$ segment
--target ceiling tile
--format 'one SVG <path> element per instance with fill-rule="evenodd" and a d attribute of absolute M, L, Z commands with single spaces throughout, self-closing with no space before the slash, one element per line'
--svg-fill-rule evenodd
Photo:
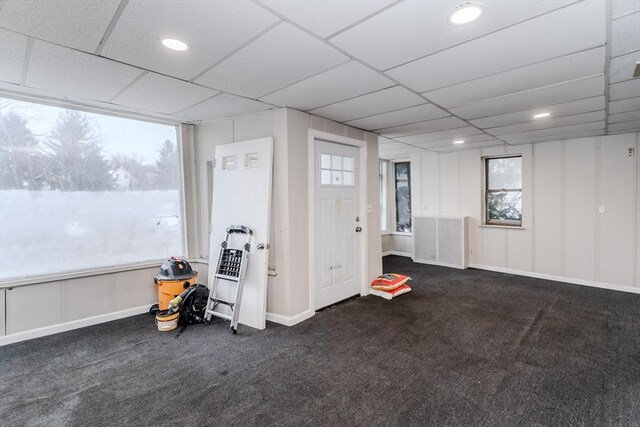
<path fill-rule="evenodd" d="M 240 95 L 257 98 L 331 68 L 348 60 L 346 56 L 318 40 L 287 23 L 282 23 L 277 26 L 230 57 L 197 79 L 198 83 Z"/>
<path fill-rule="evenodd" d="M 605 119 L 606 115 L 604 110 L 567 116 L 536 120 L 532 119 L 527 123 L 518 124 L 507 126 L 491 128 L 485 129 L 485 130 L 493 135 L 500 137 L 502 135 L 509 135 L 520 132 L 526 132 L 541 129 L 553 128 L 577 124 L 597 121 Z"/>
<path fill-rule="evenodd" d="M 637 12 L 612 21 L 611 38 L 611 56 L 613 57 L 628 53 L 629 52 L 640 50 L 640 12 Z"/>
<path fill-rule="evenodd" d="M 610 124 L 608 127 L 609 132 L 635 131 L 640 131 L 640 121 L 631 121 L 627 122 Z"/>
<path fill-rule="evenodd" d="M 399 86 L 397 86 L 347 100 L 311 111 L 312 113 L 323 117 L 341 121 L 348 121 L 401 109 L 425 103 L 423 98 Z"/>
<path fill-rule="evenodd" d="M 308 110 L 330 104 L 395 85 L 391 80 L 355 61 L 344 64 L 261 98 L 263 100 L 272 104 L 291 107 L 303 110 Z"/>
<path fill-rule="evenodd" d="M 442 118 L 404 125 L 379 130 L 379 133 L 391 138 L 419 134 L 427 132 L 434 132 L 451 129 L 463 127 L 467 125 L 466 122 L 456 117 L 451 116 Z"/>
<path fill-rule="evenodd" d="M 609 84 L 632 79 L 635 67 L 637 62 L 640 62 L 640 51 L 639 51 L 612 58 L 610 62 L 609 75 Z"/>
<path fill-rule="evenodd" d="M 605 20 L 605 5 L 603 1 L 587 1 L 578 3 L 526 22 L 488 35 L 444 51 L 429 56 L 388 71 L 389 75 L 417 91 L 423 92 L 500 72 L 525 65 L 595 47 L 604 45 L 606 41 Z M 581 20 L 576 20 L 575 16 L 580 16 Z"/>
<path fill-rule="evenodd" d="M 219 92 L 190 83 L 164 76 L 152 73 L 148 73 L 141 78 L 114 99 L 114 102 L 120 104 L 139 109 L 170 114 L 184 109 L 213 96 Z"/>
<path fill-rule="evenodd" d="M 529 109 L 544 107 L 580 99 L 603 95 L 605 84 L 604 75 L 592 77 L 517 93 L 456 108 L 450 110 L 457 115 L 469 119 L 491 116 Z"/>
<path fill-rule="evenodd" d="M 530 144 L 534 143 L 554 141 L 564 140 L 594 136 L 599 136 L 604 135 L 604 128 L 596 128 L 598 129 L 565 133 L 559 136 L 553 137 L 548 136 L 527 138 L 516 140 L 509 141 L 509 144 L 514 145 Z"/>
<path fill-rule="evenodd" d="M 501 141 L 493 139 L 488 141 L 479 142 L 468 144 L 452 144 L 445 146 L 430 148 L 430 150 L 441 153 L 449 152 L 454 151 L 459 151 L 465 149 L 476 149 L 484 147 L 499 146 L 505 145 L 505 143 Z"/>
<path fill-rule="evenodd" d="M 102 52 L 104 56 L 135 65 L 160 73 L 188 80 L 195 77 L 255 37 L 261 32 L 278 21 L 277 17 L 250 1 L 238 0 L 197 1 L 191 0 L 164 0 L 162 1 L 130 1 L 124 10 Z M 176 37 L 188 43 L 190 49 L 183 52 L 171 51 L 160 44 L 163 37 Z"/>
<path fill-rule="evenodd" d="M 58 0 L 23 0 L 17 1 L 5 0 L 0 3 L 0 27 L 18 32 L 54 43 L 90 52 L 94 52 L 98 48 L 99 44 L 113 17 L 120 2 L 119 0 L 86 0 L 80 1 Z"/>
<path fill-rule="evenodd" d="M 383 70 L 475 38 L 570 3 L 569 1 L 511 1 L 489 0 L 482 1 L 487 11 L 484 17 L 473 25 L 458 27 L 450 26 L 447 22 L 447 14 L 461 3 L 457 0 L 429 1 L 412 0 L 402 2 L 331 39 L 336 45 L 377 68 Z"/>
<path fill-rule="evenodd" d="M 421 143 L 440 141 L 447 139 L 455 140 L 470 136 L 484 134 L 480 131 L 478 129 L 470 126 L 460 128 L 434 132 L 430 132 L 422 134 L 400 137 L 396 138 L 398 141 L 421 146 Z"/>
<path fill-rule="evenodd" d="M 272 106 L 261 102 L 224 93 L 219 95 L 179 112 L 175 116 L 188 121 L 197 121 L 210 120 L 247 114 L 267 110 L 273 108 Z"/>
<path fill-rule="evenodd" d="M 631 111 L 635 110 L 640 109 L 640 97 L 633 97 L 635 98 L 630 98 L 622 100 L 616 101 L 611 101 L 609 104 L 609 113 L 613 114 Z"/>
<path fill-rule="evenodd" d="M 548 128 L 524 132 L 513 133 L 513 134 L 500 136 L 500 138 L 510 143 L 516 141 L 525 139 L 529 140 L 534 139 L 541 138 L 549 140 L 560 139 L 566 138 L 566 135 L 580 132 L 591 131 L 605 128 L 605 124 L 604 120 L 592 122 L 560 127 L 552 128 Z"/>
<path fill-rule="evenodd" d="M 425 152 L 425 150 L 420 148 L 412 147 L 390 151 L 381 152 L 380 155 L 384 158 L 391 159 L 395 159 L 407 157 L 416 154 L 420 154 Z"/>
<path fill-rule="evenodd" d="M 348 125 L 369 130 L 373 130 L 391 127 L 448 116 L 449 113 L 431 104 L 424 104 L 413 107 L 372 116 L 347 122 Z"/>
<path fill-rule="evenodd" d="M 0 30 L 0 51 L 2 54 L 2 61 L 0 61 L 0 81 L 20 84 L 22 79 L 22 74 L 27 45 L 27 37 L 22 35 L 6 31 Z"/>
<path fill-rule="evenodd" d="M 396 142 L 392 140 L 387 140 L 392 142 L 383 143 L 379 143 L 379 151 L 391 151 L 404 148 L 411 147 L 407 144 L 401 143 L 400 142 Z"/>
<path fill-rule="evenodd" d="M 33 44 L 25 85 L 57 92 L 67 98 L 85 98 L 103 101 L 107 101 L 117 94 L 142 73 L 138 69 L 103 58 L 68 48 L 36 40 Z"/>
<path fill-rule="evenodd" d="M 615 123 L 625 122 L 632 121 L 638 121 L 640 125 L 640 110 L 634 110 L 636 111 L 631 111 L 623 113 L 614 114 L 610 114 L 608 121 L 610 124 Z"/>
<path fill-rule="evenodd" d="M 609 100 L 618 100 L 630 98 L 640 96 L 640 79 L 637 78 L 635 79 L 609 85 Z"/>
<path fill-rule="evenodd" d="M 303 1 L 279 0 L 261 0 L 259 1 L 283 16 L 322 37 L 327 37 L 393 3 L 396 0 L 370 0 L 348 1 L 307 0 Z"/>
<path fill-rule="evenodd" d="M 519 68 L 429 92 L 423 93 L 425 97 L 434 102 L 448 108 L 464 105 L 513 93 L 545 86 L 603 73 L 605 68 L 606 51 L 605 47 L 597 48 Z"/>
<path fill-rule="evenodd" d="M 453 145 L 463 147 L 477 144 L 483 142 L 497 142 L 501 144 L 504 142 L 498 141 L 493 136 L 486 134 L 477 134 L 479 135 L 466 136 L 462 138 L 465 142 L 464 144 L 452 144 L 455 139 L 449 138 L 436 141 L 419 143 L 415 144 L 416 146 L 427 149 L 430 149 L 442 147 L 453 146 Z"/>
<path fill-rule="evenodd" d="M 612 17 L 614 18 L 634 12 L 640 10 L 640 2 L 637 0 L 611 0 L 612 8 Z"/>
<path fill-rule="evenodd" d="M 550 112 L 552 117 L 559 117 L 601 110 L 605 109 L 605 96 L 598 96 L 560 104 L 544 107 L 544 111 Z M 490 128 L 528 122 L 532 120 L 534 114 L 541 113 L 541 108 L 520 111 L 472 120 L 471 123 L 482 128 Z"/>

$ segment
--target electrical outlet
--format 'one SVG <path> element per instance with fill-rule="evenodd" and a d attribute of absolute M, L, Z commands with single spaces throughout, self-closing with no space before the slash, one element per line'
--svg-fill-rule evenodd
<path fill-rule="evenodd" d="M 605 205 L 600 205 L 598 208 L 598 213 L 603 214 L 606 212 L 606 209 Z"/>

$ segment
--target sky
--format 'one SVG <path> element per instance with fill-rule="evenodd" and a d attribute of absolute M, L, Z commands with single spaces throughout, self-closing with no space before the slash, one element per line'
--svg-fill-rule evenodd
<path fill-rule="evenodd" d="M 108 157 L 117 154 L 126 154 L 135 156 L 145 164 L 151 164 L 155 162 L 159 150 L 166 139 L 176 143 L 176 130 L 174 126 L 146 122 L 86 112 L 88 119 L 102 142 L 103 153 Z M 65 109 L 50 106 L 4 98 L 0 98 L 0 115 L 11 111 L 15 111 L 27 120 L 30 131 L 39 138 L 46 139 L 55 125 L 58 115 Z"/>

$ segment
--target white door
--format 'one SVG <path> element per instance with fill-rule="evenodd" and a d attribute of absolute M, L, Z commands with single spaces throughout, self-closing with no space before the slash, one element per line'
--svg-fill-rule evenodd
<path fill-rule="evenodd" d="M 240 307 L 239 323 L 263 330 L 266 325 L 266 305 L 269 250 L 268 250 L 272 184 L 273 138 L 263 138 L 254 140 L 216 146 L 213 180 L 212 210 L 209 264 L 209 284 L 212 283 L 221 243 L 225 238 L 227 228 L 231 225 L 241 225 L 249 227 L 253 232 L 247 270 Z M 233 300 L 235 284 L 220 280 L 218 290 L 218 297 Z M 242 247 L 245 241 L 243 235 L 233 234 L 230 247 Z M 264 244 L 262 249 L 258 249 L 259 244 Z M 229 308 L 218 306 L 223 310 Z"/>
<path fill-rule="evenodd" d="M 355 147 L 332 143 L 316 141 L 315 156 L 315 258 L 316 271 L 315 292 L 315 308 L 320 309 L 360 293 L 360 240 L 362 223 L 360 216 L 360 192 L 359 149 Z"/>

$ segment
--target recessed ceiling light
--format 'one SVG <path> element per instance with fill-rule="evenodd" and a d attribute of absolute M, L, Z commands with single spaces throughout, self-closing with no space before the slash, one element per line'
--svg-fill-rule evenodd
<path fill-rule="evenodd" d="M 539 113 L 534 115 L 533 118 L 536 119 L 546 118 L 550 116 L 552 114 L 548 112 L 543 112 L 545 113 Z"/>
<path fill-rule="evenodd" d="M 177 51 L 184 51 L 188 50 L 188 46 L 184 41 L 174 38 L 166 38 L 162 39 L 162 44 L 169 49 Z"/>
<path fill-rule="evenodd" d="M 449 15 L 448 20 L 449 24 L 459 26 L 469 24 L 476 21 L 482 17 L 484 13 L 484 5 L 477 3 L 465 3 L 455 8 Z"/>
<path fill-rule="evenodd" d="M 461 144 L 465 142 L 464 140 L 456 140 L 452 142 L 455 144 Z"/>

